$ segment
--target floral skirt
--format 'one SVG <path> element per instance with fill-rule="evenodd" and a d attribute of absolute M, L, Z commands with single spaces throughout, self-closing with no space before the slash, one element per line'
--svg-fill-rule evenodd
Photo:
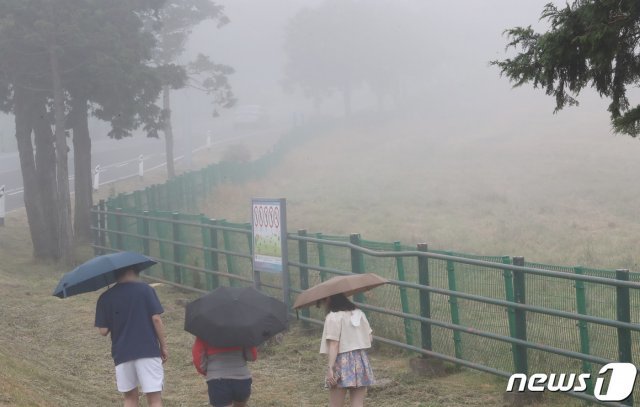
<path fill-rule="evenodd" d="M 334 374 L 337 380 L 337 387 L 344 388 L 356 388 L 369 386 L 375 384 L 375 378 L 365 349 L 360 349 L 337 354 L 336 362 L 334 366 Z"/>

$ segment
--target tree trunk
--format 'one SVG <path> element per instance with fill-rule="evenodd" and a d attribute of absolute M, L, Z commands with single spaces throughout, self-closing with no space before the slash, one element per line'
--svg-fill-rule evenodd
<path fill-rule="evenodd" d="M 73 122 L 72 127 L 73 131 L 74 165 L 75 200 L 74 225 L 75 238 L 77 242 L 88 242 L 91 238 L 91 207 L 93 206 L 92 193 L 91 142 L 88 124 L 88 102 L 86 98 L 73 98 L 72 105 Z"/>
<path fill-rule="evenodd" d="M 66 141 L 64 95 L 59 67 L 58 56 L 53 44 L 49 49 L 49 54 L 54 103 L 56 157 L 57 182 L 59 213 L 58 246 L 60 251 L 61 258 L 65 264 L 69 264 L 73 263 L 72 242 L 73 233 L 72 231 L 70 198 L 68 168 L 68 149 Z"/>
<path fill-rule="evenodd" d="M 46 98 L 42 95 L 34 103 L 31 117 L 34 134 L 34 138 L 36 149 L 36 168 L 39 192 L 41 197 L 41 204 L 46 208 L 44 220 L 46 227 L 46 238 L 52 248 L 56 258 L 58 258 L 59 254 L 57 246 L 58 228 L 58 219 L 59 213 L 57 195 L 56 162 L 54 139 L 50 121 L 47 115 Z"/>
<path fill-rule="evenodd" d="M 36 259 L 51 259 L 57 257 L 57 248 L 56 241 L 47 241 L 47 226 L 45 222 L 45 208 L 38 185 L 38 181 L 31 138 L 32 128 L 30 117 L 32 94 L 20 86 L 16 86 L 14 92 L 14 114 L 16 131 L 15 135 L 19 154 L 24 188 L 23 195 L 33 247 L 33 254 Z"/>
<path fill-rule="evenodd" d="M 167 173 L 168 178 L 170 179 L 175 177 L 174 157 L 174 143 L 171 119 L 171 109 L 170 94 L 171 90 L 169 86 L 165 85 L 162 90 L 163 94 L 164 125 L 165 143 L 166 151 Z"/>

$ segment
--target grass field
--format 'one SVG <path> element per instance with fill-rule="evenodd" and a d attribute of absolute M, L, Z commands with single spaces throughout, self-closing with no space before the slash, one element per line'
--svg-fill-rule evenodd
<path fill-rule="evenodd" d="M 51 296 L 52 290 L 65 269 L 54 264 L 38 263 L 30 259 L 31 249 L 24 215 L 18 212 L 8 218 L 6 227 L 0 229 L 0 325 L 0 406 L 102 406 L 119 405 L 120 399 L 115 387 L 109 340 L 100 336 L 93 326 L 94 308 L 99 292 L 78 296 L 63 300 Z M 317 353 L 320 332 L 316 329 L 307 330 L 295 323 L 280 344 L 271 344 L 261 352 L 259 360 L 252 366 L 254 385 L 251 407 L 312 407 L 325 405 L 326 394 L 322 387 L 324 359 Z M 435 379 L 424 379 L 409 372 L 408 355 L 383 347 L 372 351 L 372 361 L 379 379 L 385 379 L 387 386 L 371 390 L 369 406 L 472 406 L 501 405 L 504 382 L 487 375 L 466 371 Z M 182 329 L 184 306 L 195 295 L 157 284 L 156 289 L 165 309 L 164 320 L 166 324 L 170 358 L 166 366 L 165 406 L 206 406 L 207 401 L 204 383 L 190 364 L 190 348 L 193 338 Z M 544 405 L 565 406 L 572 401 L 562 397 L 555 397 Z M 78 259 L 84 259 L 92 256 L 88 248 L 79 248 Z"/>
<path fill-rule="evenodd" d="M 362 233 L 366 239 L 386 241 L 402 240 L 405 245 L 427 240 L 431 248 L 491 255 L 524 255 L 530 261 L 598 267 L 637 267 L 639 257 L 634 248 L 640 234 L 634 203 L 640 198 L 634 175 L 640 168 L 633 140 L 573 133 L 569 127 L 542 136 L 524 125 L 517 141 L 498 125 L 491 136 L 486 130 L 466 135 L 468 128 L 460 125 L 448 133 L 416 116 L 407 116 L 400 121 L 349 125 L 311 141 L 290 152 L 283 163 L 262 180 L 238 186 L 222 185 L 203 212 L 212 217 L 248 221 L 250 197 L 287 197 L 290 230 L 301 228 L 335 234 Z M 61 301 L 49 295 L 64 270 L 60 266 L 31 262 L 25 216 L 17 211 L 7 219 L 7 227 L 0 229 L 0 325 L 0 406 L 56 406 L 117 405 L 120 399 L 114 387 L 108 340 L 97 335 L 92 325 L 97 292 Z M 504 382 L 486 374 L 464 371 L 439 379 L 423 379 L 408 372 L 409 355 L 384 347 L 371 353 L 376 373 L 391 384 L 371 391 L 369 406 L 434 406 L 501 405 Z M 308 332 L 296 324 L 281 344 L 268 347 L 254 366 L 254 406 L 323 406 L 327 395 L 321 390 L 323 361 L 317 353 L 318 331 Z M 191 337 L 182 330 L 184 304 L 194 296 L 162 285 L 156 287 L 166 310 L 165 319 L 169 331 L 170 359 L 167 370 L 165 406 L 206 406 L 205 386 L 190 364 Z M 575 405 L 572 399 L 553 397 L 544 405 Z M 120 192 L 144 185 L 134 180 L 115 189 Z M 86 248 L 79 250 L 79 260 L 92 256 Z M 471 351 L 485 355 L 488 349 L 481 346 Z"/>
<path fill-rule="evenodd" d="M 636 174 L 640 171 L 639 142 L 628 137 L 616 137 L 601 131 L 602 117 L 593 118 L 593 123 L 581 123 L 558 125 L 546 116 L 532 115 L 520 126 L 508 126 L 497 123 L 456 123 L 445 126 L 417 115 L 408 115 L 395 120 L 351 124 L 305 143 L 288 154 L 286 160 L 263 179 L 243 185 L 224 185 L 203 211 L 207 215 L 238 221 L 250 219 L 250 197 L 287 197 L 289 230 L 301 228 L 333 234 L 361 233 L 364 238 L 389 242 L 400 240 L 405 244 L 428 242 L 432 248 L 487 255 L 524 256 L 528 261 L 593 267 L 638 269 L 640 258 L 636 247 L 640 237 L 640 224 L 637 220 L 637 203 L 640 199 Z"/>

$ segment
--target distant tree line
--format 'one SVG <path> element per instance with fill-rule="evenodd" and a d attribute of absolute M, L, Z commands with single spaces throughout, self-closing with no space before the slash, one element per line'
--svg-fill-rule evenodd
<path fill-rule="evenodd" d="M 287 59 L 284 84 L 287 89 L 299 89 L 318 107 L 329 95 L 340 94 L 343 100 L 345 115 L 350 115 L 352 108 L 352 97 L 355 92 L 366 86 L 374 93 L 381 107 L 387 99 L 397 103 L 405 97 L 408 88 L 429 75 L 431 62 L 423 22 L 411 14 L 410 8 L 399 6 L 390 1 L 376 0 L 359 1 L 355 0 L 326 0 L 317 6 L 305 8 L 292 18 L 286 30 L 285 49 Z"/>
<path fill-rule="evenodd" d="M 90 209 L 92 205 L 91 144 L 88 121 L 91 116 L 111 124 L 109 137 L 116 139 L 131 136 L 135 130 L 142 130 L 150 137 L 158 137 L 161 131 L 167 136 L 167 148 L 172 150 L 169 91 L 187 86 L 195 86 L 211 95 L 215 107 L 230 107 L 234 100 L 226 76 L 234 71 L 229 67 L 215 64 L 202 54 L 193 63 L 181 64 L 177 62 L 192 28 L 203 20 L 216 19 L 221 23 L 228 22 L 220 7 L 206 0 L 0 0 L 0 110 L 14 116 L 16 138 L 24 184 L 24 199 L 36 258 L 70 260 L 74 241 L 86 241 L 90 236 Z M 75 212 L 72 218 L 67 158 L 71 147 L 74 153 Z M 161 107 L 157 104 L 162 93 L 164 99 Z M 173 166 L 168 175 L 173 176 Z"/>

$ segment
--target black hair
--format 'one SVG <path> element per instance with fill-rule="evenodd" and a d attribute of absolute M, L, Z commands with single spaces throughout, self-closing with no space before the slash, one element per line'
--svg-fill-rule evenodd
<path fill-rule="evenodd" d="M 115 271 L 115 276 L 116 280 L 118 280 L 123 276 L 130 270 L 133 270 L 138 275 L 140 274 L 140 270 L 135 269 L 131 268 L 125 268 Z"/>
<path fill-rule="evenodd" d="M 343 294 L 336 294 L 329 297 L 329 303 L 328 308 L 329 312 L 346 311 L 351 311 L 356 309 L 356 306 Z"/>

